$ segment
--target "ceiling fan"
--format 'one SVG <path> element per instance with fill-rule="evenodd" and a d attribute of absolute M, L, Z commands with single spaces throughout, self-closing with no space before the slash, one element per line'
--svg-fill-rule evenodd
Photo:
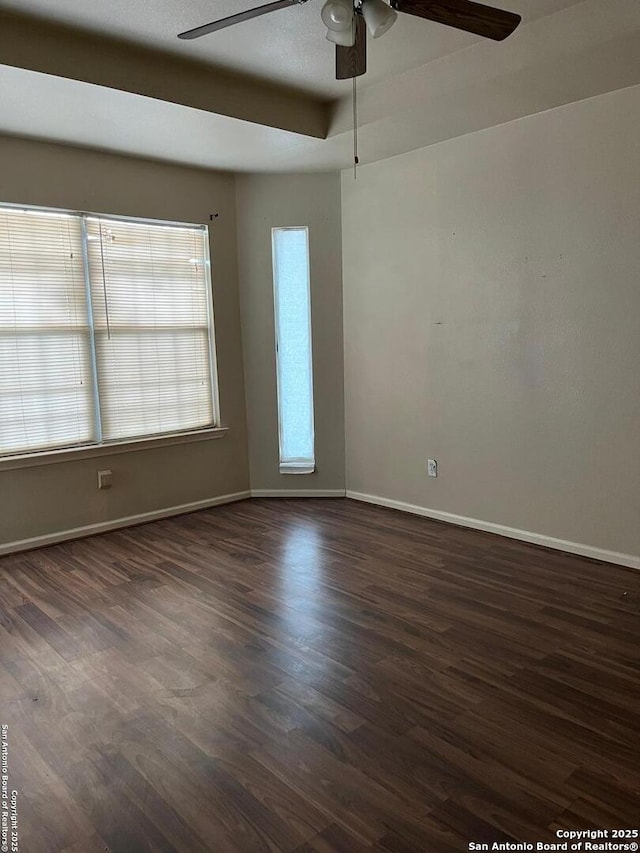
<path fill-rule="evenodd" d="M 366 72 L 366 29 L 374 39 L 384 34 L 395 22 L 399 11 L 478 35 L 500 41 L 509 36 L 521 21 L 520 15 L 468 0 L 390 0 L 390 5 L 382 0 L 326 0 L 320 15 L 327 28 L 327 39 L 336 44 L 336 79 L 347 79 L 359 76 Z M 180 33 L 178 37 L 182 39 L 194 39 L 250 19 L 287 7 L 304 3 L 309 0 L 276 0 L 265 4 Z"/>

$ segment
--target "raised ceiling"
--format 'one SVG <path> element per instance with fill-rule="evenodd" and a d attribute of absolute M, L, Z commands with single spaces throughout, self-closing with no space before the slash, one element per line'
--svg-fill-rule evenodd
<path fill-rule="evenodd" d="M 190 0 L 115 0 L 103 5 L 71 0 L 0 0 L 0 132 L 207 167 L 240 171 L 283 171 L 348 168 L 351 155 L 351 83 L 334 79 L 333 46 L 326 41 L 320 15 L 322 0 L 312 0 L 187 43 L 176 39 L 179 31 L 259 4 L 265 0 Z M 369 162 L 618 88 L 640 84 L 640 2 L 636 0 L 492 0 L 523 15 L 523 23 L 506 42 L 494 43 L 404 15 L 383 38 L 369 41 L 369 71 L 359 81 L 360 162 Z"/>
<path fill-rule="evenodd" d="M 159 0 L 111 0 L 107 3 L 88 2 L 84 0 L 5 0 L 0 7 L 88 30 L 104 36 L 112 36 L 184 57 L 198 60 L 227 70 L 249 74 L 257 78 L 296 88 L 316 97 L 327 99 L 340 98 L 349 88 L 349 82 L 334 80 L 334 46 L 325 39 L 326 29 L 319 18 L 323 0 L 314 0 L 239 24 L 218 33 L 187 42 L 177 39 L 177 33 L 211 20 L 228 16 L 263 3 L 268 0 Z M 361 84 L 367 86 L 467 47 L 479 41 L 478 37 L 405 15 L 399 15 L 398 21 L 384 38 L 369 41 L 369 69 Z M 494 5 L 501 5 L 521 14 L 525 22 L 576 4 L 580 0 L 489 0 Z"/>

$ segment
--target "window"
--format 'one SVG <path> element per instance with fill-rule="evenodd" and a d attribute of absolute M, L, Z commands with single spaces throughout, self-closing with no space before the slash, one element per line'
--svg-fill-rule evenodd
<path fill-rule="evenodd" d="M 306 227 L 272 228 L 272 239 L 275 315 L 280 465 L 280 473 L 311 473 L 315 470 L 311 319 L 308 232 Z"/>
<path fill-rule="evenodd" d="M 213 427 L 216 421 L 215 372 L 207 228 L 200 226 L 163 224 L 74 213 L 0 206 L 0 456 L 106 443 Z"/>

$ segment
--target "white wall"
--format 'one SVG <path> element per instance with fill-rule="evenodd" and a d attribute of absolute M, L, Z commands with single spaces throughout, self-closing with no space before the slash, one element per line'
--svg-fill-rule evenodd
<path fill-rule="evenodd" d="M 343 377 L 340 177 L 338 173 L 291 175 L 249 175 L 237 177 L 238 249 L 251 481 L 253 490 L 344 490 L 345 480 L 344 453 L 344 396 Z M 309 231 L 316 459 L 316 472 L 309 475 L 284 475 L 279 473 L 278 429 L 271 243 L 271 227 L 308 225 Z"/>
<path fill-rule="evenodd" d="M 640 86 L 560 108 L 361 168 L 356 182 L 348 171 L 342 177 L 347 489 L 632 555 L 640 555 L 640 344 Z M 428 455 L 439 460 L 439 479 L 425 476 Z"/>
<path fill-rule="evenodd" d="M 5 544 L 151 512 L 246 490 L 249 486 L 236 253 L 235 186 L 232 176 L 26 140 L 0 137 L 0 201 L 209 224 L 209 213 L 219 214 L 211 228 L 214 303 L 222 421 L 230 430 L 225 438 L 14 470 L 0 470 L 0 548 Z M 113 469 L 113 487 L 107 491 L 97 491 L 96 472 L 99 467 Z"/>

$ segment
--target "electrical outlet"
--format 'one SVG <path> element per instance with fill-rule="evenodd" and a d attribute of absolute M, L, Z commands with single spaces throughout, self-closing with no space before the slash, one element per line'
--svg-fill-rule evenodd
<path fill-rule="evenodd" d="M 428 459 L 428 476 L 433 477 L 437 477 L 437 461 L 433 459 Z"/>
<path fill-rule="evenodd" d="M 107 489 L 111 487 L 112 483 L 112 471 L 108 469 L 106 470 L 99 470 L 97 473 L 98 489 Z"/>

